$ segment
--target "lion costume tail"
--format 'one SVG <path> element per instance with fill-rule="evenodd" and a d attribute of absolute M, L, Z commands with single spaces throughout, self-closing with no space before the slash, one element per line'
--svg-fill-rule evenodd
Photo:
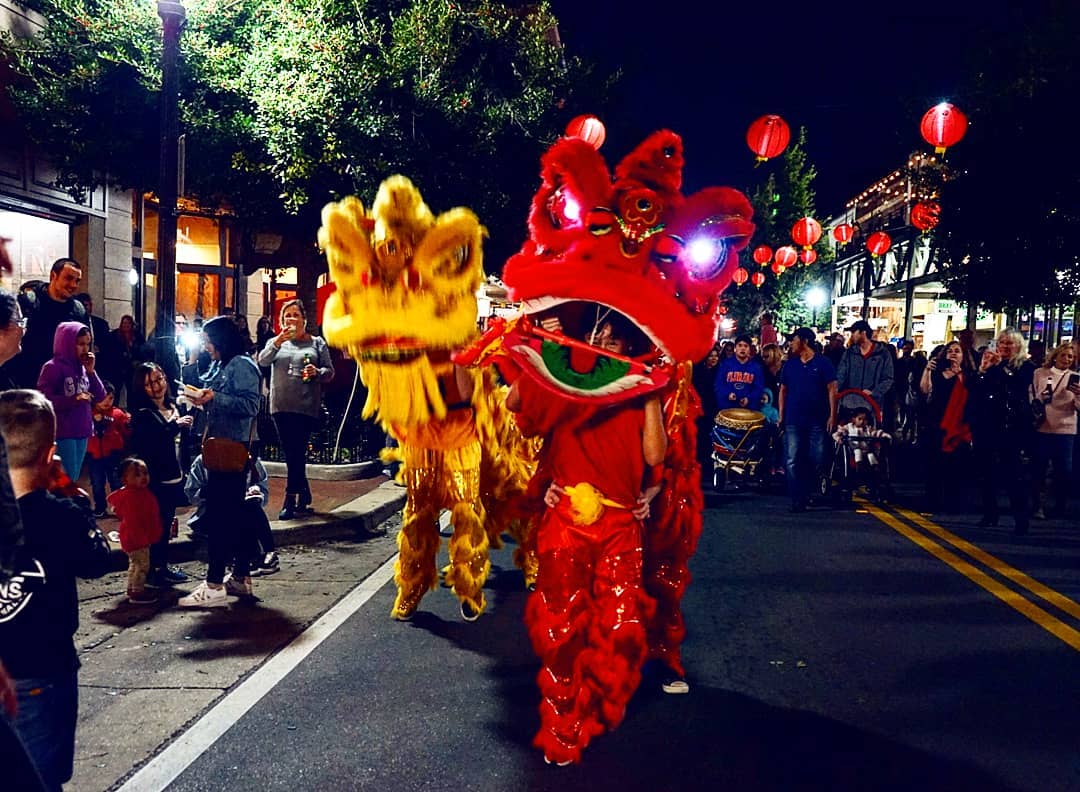
<path fill-rule="evenodd" d="M 680 602 L 691 579 L 687 563 L 695 551 L 701 533 L 704 502 L 700 481 L 700 465 L 696 457 L 696 418 L 702 414 L 700 400 L 690 383 L 690 365 L 683 364 L 675 389 L 670 390 L 663 401 L 668 444 L 663 466 L 663 487 L 657 498 L 644 534 L 644 585 L 647 593 L 657 601 L 656 611 L 647 624 L 649 658 L 661 660 L 680 676 L 684 676 L 680 648 L 686 633 Z"/>

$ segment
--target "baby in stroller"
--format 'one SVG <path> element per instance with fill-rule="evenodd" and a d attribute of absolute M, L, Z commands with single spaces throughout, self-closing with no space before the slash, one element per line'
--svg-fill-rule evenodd
<path fill-rule="evenodd" d="M 884 469 L 885 446 L 892 439 L 890 435 L 876 426 L 871 410 L 865 406 L 857 406 L 849 412 L 847 422 L 840 425 L 833 435 L 837 450 L 837 458 L 833 466 L 833 477 L 845 492 L 854 492 L 861 484 L 866 486 L 872 499 L 879 500 L 888 484 Z"/>

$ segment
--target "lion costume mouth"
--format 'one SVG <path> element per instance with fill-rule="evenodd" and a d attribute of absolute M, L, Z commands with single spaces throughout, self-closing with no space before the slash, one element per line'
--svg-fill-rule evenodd
<path fill-rule="evenodd" d="M 589 344 L 565 333 L 545 330 L 536 321 L 542 317 L 558 319 L 561 326 L 588 336 L 588 328 L 583 326 L 581 318 L 592 315 L 608 319 L 618 313 L 613 307 L 585 301 L 546 297 L 529 300 L 522 306 L 527 320 L 517 324 L 506 336 L 505 348 L 510 358 L 544 387 L 557 394 L 600 404 L 620 401 L 662 389 L 669 381 L 668 373 L 654 363 L 655 351 L 637 358 L 616 354 Z M 643 333 L 653 345 L 656 340 Z M 631 317 L 624 317 L 636 325 Z"/>

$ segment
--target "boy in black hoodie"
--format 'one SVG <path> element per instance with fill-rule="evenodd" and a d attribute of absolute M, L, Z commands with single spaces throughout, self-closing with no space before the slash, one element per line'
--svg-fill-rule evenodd
<path fill-rule="evenodd" d="M 95 578 L 108 572 L 110 547 L 89 513 L 71 501 L 49 493 L 56 472 L 54 458 L 56 422 L 52 406 L 39 391 L 14 390 L 0 393 L 0 431 L 7 446 L 11 481 L 18 503 L 24 530 L 24 543 L 15 556 L 14 575 L 0 586 L 0 658 L 15 683 L 18 709 L 14 724 L 49 789 L 57 789 L 72 776 L 77 715 L 77 674 L 79 662 L 73 638 L 78 626 L 78 598 L 75 577 Z"/>

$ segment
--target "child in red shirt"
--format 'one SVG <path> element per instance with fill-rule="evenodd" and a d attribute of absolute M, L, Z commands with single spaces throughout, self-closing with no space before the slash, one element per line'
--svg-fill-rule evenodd
<path fill-rule="evenodd" d="M 120 519 L 119 535 L 121 547 L 129 559 L 127 593 L 128 601 L 134 604 L 147 604 L 157 602 L 157 597 L 146 589 L 146 581 L 150 562 L 149 555 L 151 545 L 161 538 L 161 523 L 157 500 L 149 488 L 149 473 L 145 462 L 136 458 L 128 458 L 122 462 L 119 469 L 123 487 L 108 496 L 108 502 Z"/>

